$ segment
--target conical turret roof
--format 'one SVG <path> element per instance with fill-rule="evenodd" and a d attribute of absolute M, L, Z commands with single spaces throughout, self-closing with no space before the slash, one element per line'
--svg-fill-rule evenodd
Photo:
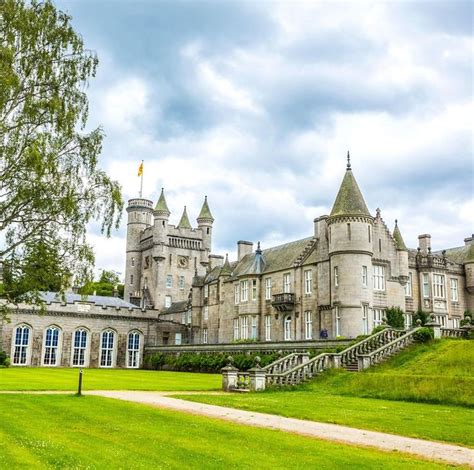
<path fill-rule="evenodd" d="M 397 250 L 400 250 L 407 251 L 407 248 L 404 241 L 398 226 L 397 220 L 395 220 L 395 227 L 393 233 L 393 238 L 395 242 Z"/>
<path fill-rule="evenodd" d="M 181 228 L 192 229 L 187 213 L 186 206 L 184 206 L 183 214 L 182 215 L 180 221 L 178 225 L 178 228 Z"/>
<path fill-rule="evenodd" d="M 226 256 L 225 261 L 220 273 L 221 276 L 230 276 L 232 273 L 228 257 L 228 254 L 226 254 Z"/>
<path fill-rule="evenodd" d="M 350 157 L 348 152 L 348 160 L 346 172 L 345 174 L 330 215 L 332 217 L 345 215 L 366 216 L 370 216 L 370 214 L 363 197 L 352 171 L 350 161 Z"/>
<path fill-rule="evenodd" d="M 205 199 L 203 204 L 199 215 L 197 219 L 198 223 L 201 220 L 209 220 L 213 223 L 214 219 L 210 211 L 207 199 L 207 196 L 205 196 Z"/>
<path fill-rule="evenodd" d="M 158 211 L 164 213 L 168 213 L 168 216 L 170 213 L 169 208 L 168 208 L 164 193 L 164 189 L 162 187 L 161 192 L 161 193 L 157 203 L 155 207 L 155 211 Z"/>

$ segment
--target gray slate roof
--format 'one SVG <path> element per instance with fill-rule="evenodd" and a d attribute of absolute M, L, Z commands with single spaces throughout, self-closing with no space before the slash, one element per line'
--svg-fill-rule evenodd
<path fill-rule="evenodd" d="M 185 301 L 175 302 L 171 304 L 171 305 L 168 309 L 164 310 L 162 314 L 160 315 L 166 314 L 181 313 L 187 310 L 188 306 L 188 302 L 187 300 Z"/>
<path fill-rule="evenodd" d="M 117 297 L 86 295 L 82 295 L 68 292 L 64 294 L 65 300 L 67 304 L 72 304 L 75 302 L 86 302 L 101 306 L 129 308 L 138 308 L 137 306 Z M 55 292 L 41 292 L 41 298 L 48 304 L 54 302 L 63 303 L 63 297 L 59 294 Z"/>

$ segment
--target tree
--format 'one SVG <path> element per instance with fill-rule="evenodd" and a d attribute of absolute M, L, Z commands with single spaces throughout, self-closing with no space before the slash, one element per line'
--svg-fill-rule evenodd
<path fill-rule="evenodd" d="M 88 100 L 85 92 L 89 79 L 95 76 L 98 60 L 95 54 L 85 49 L 82 38 L 73 29 L 68 15 L 56 9 L 50 0 L 43 1 L 0 0 L 0 241 L 0 257 L 6 277 L 2 291 L 8 301 L 16 303 L 22 301 L 39 302 L 38 291 L 53 287 L 63 289 L 67 279 L 74 275 L 78 279 L 89 278 L 94 257 L 91 248 L 86 241 L 86 225 L 93 220 L 100 219 L 102 232 L 109 237 L 113 227 L 118 227 L 123 204 L 119 184 L 108 177 L 97 165 L 104 134 L 100 127 L 87 132 L 85 128 L 88 115 Z M 34 276 L 34 269 L 41 271 L 41 276 Z"/>
<path fill-rule="evenodd" d="M 398 307 L 396 307 L 392 306 L 392 307 L 386 309 L 385 314 L 387 320 L 387 324 L 392 327 L 395 328 L 404 328 L 405 324 L 404 314 L 403 310 Z"/>
<path fill-rule="evenodd" d="M 120 281 L 118 275 L 113 271 L 103 270 L 100 277 L 98 281 L 93 281 L 87 282 L 84 286 L 79 289 L 79 293 L 85 295 L 93 295 L 110 296 L 114 296 L 116 291 L 119 297 L 123 298 L 124 289 L 124 285 Z"/>

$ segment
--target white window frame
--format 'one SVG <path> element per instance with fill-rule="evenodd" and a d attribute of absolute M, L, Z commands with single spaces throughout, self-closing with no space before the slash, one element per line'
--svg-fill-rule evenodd
<path fill-rule="evenodd" d="M 248 326 L 248 316 L 242 316 L 240 320 L 241 330 L 240 335 L 240 339 L 245 340 L 249 339 L 248 338 L 249 333 Z"/>
<path fill-rule="evenodd" d="M 339 285 L 339 277 L 338 266 L 334 266 L 334 270 L 333 268 L 334 274 L 334 283 L 335 287 L 338 287 Z"/>
<path fill-rule="evenodd" d="M 233 321 L 233 337 L 234 341 L 240 340 L 239 339 L 239 319 L 237 318 L 236 317 Z"/>
<path fill-rule="evenodd" d="M 368 270 L 366 265 L 362 266 L 362 286 L 364 287 L 368 287 Z"/>
<path fill-rule="evenodd" d="M 413 323 L 413 314 L 411 313 L 405 313 L 404 316 L 404 320 L 405 320 L 404 324 L 406 329 L 408 329 L 412 327 Z"/>
<path fill-rule="evenodd" d="M 304 312 L 305 332 L 305 339 L 310 341 L 313 337 L 312 326 L 312 311 L 306 311 Z"/>
<path fill-rule="evenodd" d="M 237 305 L 239 304 L 240 298 L 239 283 L 236 283 L 234 286 L 234 304 Z"/>
<path fill-rule="evenodd" d="M 287 315 L 284 319 L 284 341 L 291 341 L 292 339 L 292 320 L 291 315 Z"/>
<path fill-rule="evenodd" d="M 140 332 L 136 330 L 128 332 L 127 339 L 127 353 L 126 364 L 127 368 L 139 368 L 140 364 L 140 351 L 142 339 L 142 336 Z"/>
<path fill-rule="evenodd" d="M 283 275 L 283 293 L 291 293 L 291 273 L 286 273 L 284 274 Z"/>
<path fill-rule="evenodd" d="M 373 326 L 374 328 L 381 325 L 383 322 L 384 314 L 384 310 L 379 308 L 374 308 L 373 311 Z"/>
<path fill-rule="evenodd" d="M 271 315 L 265 315 L 265 341 L 271 341 Z"/>
<path fill-rule="evenodd" d="M 435 317 L 438 324 L 440 324 L 442 328 L 446 328 L 447 322 L 447 315 L 438 315 Z"/>
<path fill-rule="evenodd" d="M 423 294 L 423 298 L 425 298 L 425 299 L 430 297 L 430 290 L 429 273 L 422 273 Z"/>
<path fill-rule="evenodd" d="M 408 275 L 408 280 L 406 285 L 405 286 L 405 296 L 408 297 L 412 297 L 413 293 L 412 295 L 413 289 L 412 290 L 413 277 L 412 272 L 409 272 Z"/>
<path fill-rule="evenodd" d="M 166 287 L 167 289 L 171 289 L 173 286 L 173 278 L 172 274 L 167 274 L 166 281 Z"/>
<path fill-rule="evenodd" d="M 369 332 L 369 305 L 367 304 L 363 304 L 362 307 L 362 316 L 363 330 L 363 334 L 368 336 Z"/>
<path fill-rule="evenodd" d="M 385 291 L 385 266 L 381 265 L 373 265 L 373 289 L 377 291 Z"/>
<path fill-rule="evenodd" d="M 204 321 L 208 321 L 209 317 L 209 306 L 207 305 L 206 304 L 203 308 L 203 317 Z"/>
<path fill-rule="evenodd" d="M 445 279 L 445 274 L 433 273 L 432 277 L 433 285 L 433 296 L 436 298 L 440 298 L 444 299 L 446 298 Z"/>
<path fill-rule="evenodd" d="M 24 324 L 20 324 L 15 327 L 14 332 L 12 339 L 12 346 L 11 351 L 12 365 L 19 366 L 25 366 L 29 365 L 30 359 L 31 343 L 33 342 L 31 341 L 33 330 L 29 325 Z"/>
<path fill-rule="evenodd" d="M 453 317 L 452 320 L 453 328 L 460 328 L 460 318 L 458 317 Z"/>
<path fill-rule="evenodd" d="M 100 339 L 100 347 L 99 368 L 113 368 L 115 364 L 116 337 L 117 335 L 115 331 L 111 329 L 106 329 L 101 332 Z M 106 339 L 107 343 L 108 344 L 104 345 L 104 335 L 108 335 Z M 112 345 L 110 345 L 110 335 L 112 338 Z"/>
<path fill-rule="evenodd" d="M 247 302 L 248 300 L 248 280 L 244 280 L 240 282 L 241 287 L 240 290 L 241 295 L 240 300 L 242 302 Z"/>
<path fill-rule="evenodd" d="M 257 316 L 252 316 L 251 319 L 251 332 L 250 337 L 252 340 L 256 340 L 257 338 Z"/>
<path fill-rule="evenodd" d="M 270 278 L 265 278 L 265 300 L 271 300 L 272 296 L 272 279 Z"/>
<path fill-rule="evenodd" d="M 305 295 L 311 295 L 312 293 L 312 270 L 305 270 L 304 273 L 304 291 Z"/>
<path fill-rule="evenodd" d="M 458 279 L 456 278 L 450 278 L 451 302 L 459 302 L 459 298 Z"/>
<path fill-rule="evenodd" d="M 165 308 L 170 308 L 172 304 L 172 297 L 169 295 L 165 295 Z"/>
<path fill-rule="evenodd" d="M 208 329 L 206 328 L 205 327 L 202 331 L 203 334 L 202 337 L 203 344 L 208 344 Z"/>
<path fill-rule="evenodd" d="M 88 363 L 88 355 L 89 335 L 89 331 L 85 328 L 81 327 L 74 330 L 72 336 L 71 367 L 87 367 Z M 76 334 L 81 336 L 78 343 L 76 343 Z M 85 339 L 85 341 L 82 340 Z"/>
<path fill-rule="evenodd" d="M 180 275 L 179 278 L 179 288 L 180 290 L 184 290 L 185 288 L 185 277 L 182 275 Z"/>
<path fill-rule="evenodd" d="M 256 279 L 252 279 L 252 301 L 256 301 L 257 299 L 257 281 Z"/>
<path fill-rule="evenodd" d="M 49 325 L 44 331 L 43 349 L 42 360 L 42 365 L 49 367 L 55 367 L 60 364 L 61 342 L 61 329 L 55 325 Z M 48 333 L 50 330 L 53 332 L 48 340 Z M 56 337 L 54 336 L 54 332 L 57 332 Z"/>
<path fill-rule="evenodd" d="M 340 308 L 339 306 L 335 306 L 335 334 L 336 338 L 340 336 L 341 336 L 341 319 Z"/>
<path fill-rule="evenodd" d="M 181 345 L 182 343 L 182 333 L 180 332 L 176 332 L 175 335 L 175 345 Z"/>

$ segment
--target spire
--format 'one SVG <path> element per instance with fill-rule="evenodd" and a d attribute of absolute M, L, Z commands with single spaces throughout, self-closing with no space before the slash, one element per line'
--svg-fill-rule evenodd
<path fill-rule="evenodd" d="M 183 214 L 182 215 L 180 221 L 178 225 L 178 228 L 181 228 L 192 229 L 187 213 L 186 206 L 184 206 Z"/>
<path fill-rule="evenodd" d="M 407 248 L 404 241 L 398 226 L 397 219 L 395 219 L 395 227 L 393 233 L 393 239 L 394 239 L 397 250 L 403 251 L 407 251 Z"/>
<path fill-rule="evenodd" d="M 226 256 L 225 261 L 220 273 L 221 276 L 230 276 L 232 273 L 228 257 L 228 255 L 226 252 Z"/>
<path fill-rule="evenodd" d="M 207 196 L 205 196 L 205 199 L 203 204 L 199 215 L 197 219 L 198 223 L 205 222 L 213 223 L 214 219 L 210 211 L 207 199 Z"/>
<path fill-rule="evenodd" d="M 170 212 L 167 205 L 164 193 L 164 187 L 163 189 L 162 187 L 160 196 L 157 203 L 155 207 L 155 212 L 159 212 L 163 215 L 165 215 L 169 216 Z"/>
<path fill-rule="evenodd" d="M 346 171 L 330 215 L 331 217 L 344 215 L 363 216 L 371 216 L 366 205 L 363 197 L 351 169 L 350 156 L 348 152 L 347 159 L 347 164 Z"/>
<path fill-rule="evenodd" d="M 256 254 L 261 255 L 262 253 L 262 251 L 260 245 L 260 241 L 258 241 L 257 245 Z"/>

